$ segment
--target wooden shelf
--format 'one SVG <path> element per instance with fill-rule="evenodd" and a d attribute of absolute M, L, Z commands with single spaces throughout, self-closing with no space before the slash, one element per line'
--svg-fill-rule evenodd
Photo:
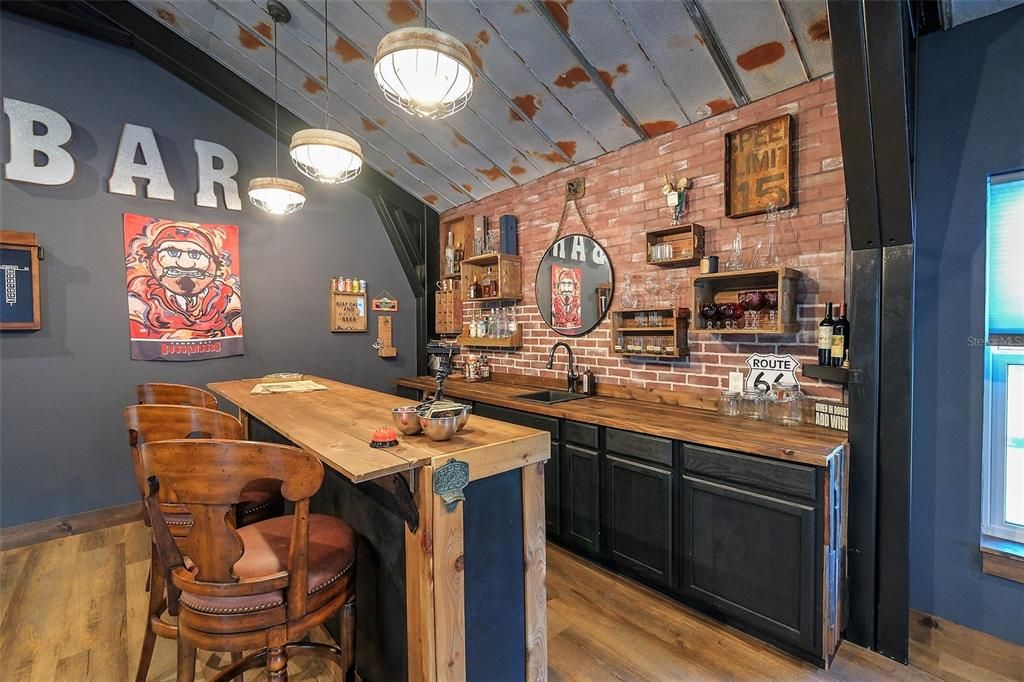
<path fill-rule="evenodd" d="M 646 233 L 647 255 L 647 263 L 661 267 L 692 267 L 698 265 L 705 252 L 704 226 L 694 223 L 688 223 L 649 231 Z M 688 257 L 674 257 L 669 259 L 651 260 L 651 247 L 659 244 L 672 244 L 673 253 L 688 251 L 692 254 Z"/>
<path fill-rule="evenodd" d="M 781 266 L 776 268 L 756 269 L 700 274 L 693 278 L 694 309 L 696 316 L 694 332 L 727 335 L 776 334 L 795 334 L 800 328 L 796 315 L 796 296 L 797 284 L 801 276 L 800 270 Z M 775 327 L 766 327 L 767 315 L 762 311 L 761 320 L 766 325 L 756 328 L 722 329 L 709 328 L 706 321 L 700 316 L 701 307 L 708 303 L 738 302 L 738 295 L 745 291 L 776 291 L 778 298 Z"/>
<path fill-rule="evenodd" d="M 462 263 L 482 267 L 497 265 L 501 260 L 514 260 L 521 263 L 521 257 L 497 252 L 492 252 L 463 259 Z"/>
<path fill-rule="evenodd" d="M 490 253 L 464 259 L 461 264 L 461 289 L 463 301 L 491 302 L 508 301 L 517 302 L 522 300 L 522 257 L 499 253 Z M 499 295 L 470 299 L 468 293 L 474 279 L 483 280 L 489 267 L 492 272 L 492 276 L 497 279 Z"/>
<path fill-rule="evenodd" d="M 618 309 L 611 311 L 612 328 L 609 349 L 612 355 L 631 357 L 654 358 L 665 360 L 673 360 L 689 357 L 689 351 L 687 337 L 687 328 L 689 324 L 690 310 L 686 308 L 662 307 L 650 307 L 633 309 Z M 655 327 L 645 327 L 635 326 L 635 315 L 653 312 L 664 313 L 674 324 Z M 620 334 L 624 336 L 641 336 L 645 338 L 640 350 L 630 350 L 624 345 L 616 345 Z M 674 349 L 669 352 L 651 352 L 646 349 L 646 340 L 652 340 L 652 334 L 667 342 L 668 347 Z"/>
<path fill-rule="evenodd" d="M 516 333 L 509 337 L 492 338 L 488 337 L 469 337 L 465 330 L 457 339 L 457 345 L 468 348 L 483 348 L 495 350 L 517 350 L 523 346 L 523 333 L 521 329 L 517 329 Z"/>
<path fill-rule="evenodd" d="M 803 365 L 802 370 L 803 376 L 833 383 L 845 384 L 849 383 L 849 368 L 814 365 Z"/>

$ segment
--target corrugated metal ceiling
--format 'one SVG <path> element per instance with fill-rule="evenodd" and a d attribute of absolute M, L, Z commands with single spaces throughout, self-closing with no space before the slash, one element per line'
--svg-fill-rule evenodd
<path fill-rule="evenodd" d="M 360 140 L 368 163 L 439 210 L 470 201 L 793 86 L 832 71 L 826 0 L 433 0 L 427 4 L 428 23 L 466 43 L 479 72 L 468 108 L 440 122 L 414 118 L 387 103 L 371 75 L 377 42 L 392 29 L 424 23 L 420 0 L 331 0 L 327 11 L 331 126 Z M 133 0 L 137 5 L 269 95 L 273 95 L 273 23 L 260 0 Z M 324 7 L 322 0 L 284 0 L 293 17 L 278 33 L 281 105 L 315 126 L 325 122 Z"/>

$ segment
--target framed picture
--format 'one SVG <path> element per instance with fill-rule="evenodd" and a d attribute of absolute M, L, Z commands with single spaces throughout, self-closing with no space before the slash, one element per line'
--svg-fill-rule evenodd
<path fill-rule="evenodd" d="M 366 292 L 341 292 L 333 291 L 329 293 L 331 298 L 330 315 L 330 332 L 367 332 L 367 315 Z"/>
<path fill-rule="evenodd" d="M 41 299 L 39 273 L 40 251 L 36 234 L 27 232 L 0 230 L 0 268 L 4 276 L 4 301 L 0 310 L 0 330 L 39 330 L 41 326 Z"/>
<path fill-rule="evenodd" d="M 791 206 L 793 202 L 792 181 L 792 115 L 786 114 L 725 134 L 725 189 L 726 217 L 738 218 L 766 212 L 771 204 L 781 209 Z"/>

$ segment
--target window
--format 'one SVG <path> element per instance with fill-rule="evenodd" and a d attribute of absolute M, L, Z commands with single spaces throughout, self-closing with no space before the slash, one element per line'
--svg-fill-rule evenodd
<path fill-rule="evenodd" d="M 1024 543 L 1024 171 L 990 176 L 988 188 L 986 301 L 986 427 L 984 451 L 983 535 Z"/>

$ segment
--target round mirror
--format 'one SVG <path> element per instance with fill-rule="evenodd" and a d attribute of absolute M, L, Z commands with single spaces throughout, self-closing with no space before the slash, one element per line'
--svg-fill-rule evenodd
<path fill-rule="evenodd" d="M 580 336 L 589 332 L 599 324 L 611 305 L 614 279 L 611 264 L 603 247 L 591 237 L 584 235 L 569 235 L 554 242 L 545 253 L 538 268 L 535 286 L 537 304 L 544 321 L 557 333 L 567 336 Z"/>

